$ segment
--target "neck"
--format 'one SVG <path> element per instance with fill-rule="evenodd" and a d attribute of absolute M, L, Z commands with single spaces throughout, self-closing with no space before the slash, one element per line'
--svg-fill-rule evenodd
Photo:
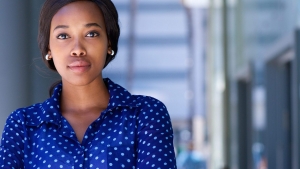
<path fill-rule="evenodd" d="M 69 83 L 63 81 L 63 84 L 61 100 L 61 109 L 62 113 L 73 113 L 80 114 L 90 112 L 100 112 L 106 109 L 109 101 L 109 93 L 104 82 L 102 78 L 100 78 L 87 85 L 83 86 L 76 86 Z"/>

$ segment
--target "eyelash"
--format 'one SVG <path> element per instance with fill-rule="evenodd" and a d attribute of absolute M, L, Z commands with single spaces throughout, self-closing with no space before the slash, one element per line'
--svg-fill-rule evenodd
<path fill-rule="evenodd" d="M 57 39 L 68 39 L 70 37 L 66 34 L 59 34 L 57 37 Z M 65 38 L 60 37 L 62 36 L 65 36 Z"/>
<path fill-rule="evenodd" d="M 90 32 L 85 36 L 90 37 L 95 37 L 99 36 L 99 33 L 95 31 L 91 31 L 93 32 Z M 93 34 L 93 36 L 88 36 L 89 34 Z"/>
<path fill-rule="evenodd" d="M 92 31 L 94 32 L 90 32 L 85 36 L 90 37 L 96 37 L 100 35 L 98 32 Z M 59 34 L 57 37 L 57 39 L 62 39 L 60 40 L 71 38 L 66 34 Z M 93 36 L 89 36 L 89 34 L 93 34 Z M 62 37 L 63 35 L 64 37 L 65 38 Z"/>

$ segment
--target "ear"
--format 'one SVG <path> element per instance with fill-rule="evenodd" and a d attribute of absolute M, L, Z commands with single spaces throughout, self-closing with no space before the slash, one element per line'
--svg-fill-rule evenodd
<path fill-rule="evenodd" d="M 48 49 L 47 53 L 50 54 L 51 53 L 50 46 L 48 43 L 47 51 Z"/>
<path fill-rule="evenodd" d="M 109 40 L 108 45 L 107 53 L 110 54 L 112 53 L 112 49 L 110 41 Z"/>
<path fill-rule="evenodd" d="M 107 53 L 110 55 L 114 54 L 113 53 L 111 49 L 109 49 Z"/>
<path fill-rule="evenodd" d="M 51 60 L 52 57 L 51 52 L 51 51 L 49 47 L 49 46 L 48 44 L 48 49 L 47 54 Z"/>

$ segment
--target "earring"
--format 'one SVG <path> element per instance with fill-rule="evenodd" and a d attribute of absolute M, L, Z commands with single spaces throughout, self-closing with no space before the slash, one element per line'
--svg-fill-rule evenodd
<path fill-rule="evenodd" d="M 114 51 L 115 50 L 112 50 L 110 55 L 114 56 L 113 55 L 115 54 Z"/>
<path fill-rule="evenodd" d="M 51 60 L 50 55 L 48 53 L 45 57 L 46 60 Z"/>

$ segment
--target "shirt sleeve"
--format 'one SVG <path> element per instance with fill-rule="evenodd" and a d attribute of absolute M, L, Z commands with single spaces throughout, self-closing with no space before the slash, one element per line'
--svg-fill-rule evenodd
<path fill-rule="evenodd" d="M 137 169 L 148 169 L 152 168 L 163 169 L 176 169 L 176 162 L 173 143 L 173 131 L 170 118 L 167 110 L 163 103 L 153 98 L 145 97 L 149 99 L 143 102 L 146 103 L 141 110 L 138 119 L 138 132 L 137 155 Z"/>
<path fill-rule="evenodd" d="M 22 122 L 18 116 L 18 113 L 14 112 L 8 117 L 8 118 L 4 127 L 4 130 L 2 136 L 0 150 L 0 168 L 11 169 L 19 169 L 23 168 L 23 163 L 24 152 L 22 146 L 23 148 L 24 142 L 24 134 Z"/>

